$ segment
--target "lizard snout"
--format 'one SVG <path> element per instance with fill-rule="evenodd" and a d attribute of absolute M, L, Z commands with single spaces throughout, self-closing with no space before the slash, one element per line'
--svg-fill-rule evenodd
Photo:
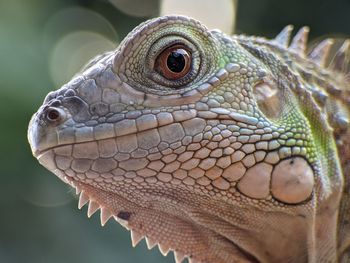
<path fill-rule="evenodd" d="M 58 145 L 58 136 L 57 127 L 66 120 L 67 115 L 64 109 L 60 107 L 47 106 L 40 109 L 37 113 L 33 115 L 29 124 L 28 131 L 28 137 L 33 155 L 37 157 L 44 151 Z"/>

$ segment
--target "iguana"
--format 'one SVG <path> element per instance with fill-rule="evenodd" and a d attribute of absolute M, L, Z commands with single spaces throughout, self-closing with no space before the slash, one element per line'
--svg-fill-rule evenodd
<path fill-rule="evenodd" d="M 348 65 L 350 40 L 345 41 L 335 54 L 333 59 L 327 59 L 333 40 L 324 40 L 306 56 L 308 28 L 303 26 L 290 42 L 292 27 L 288 26 L 274 39 L 240 35 L 228 36 L 218 30 L 209 30 L 198 21 L 184 16 L 173 15 L 156 18 L 143 23 L 130 32 L 116 50 L 96 57 L 77 75 L 61 88 L 48 94 L 43 104 L 30 120 L 28 138 L 34 155 L 40 163 L 80 193 L 79 208 L 89 202 L 88 217 L 100 208 L 102 226 L 112 217 L 131 231 L 133 246 L 145 237 L 148 247 L 158 246 L 163 254 L 174 251 L 176 262 L 182 262 L 186 257 L 191 262 L 225 263 L 230 262 L 350 262 L 350 132 L 349 125 L 350 95 Z"/>

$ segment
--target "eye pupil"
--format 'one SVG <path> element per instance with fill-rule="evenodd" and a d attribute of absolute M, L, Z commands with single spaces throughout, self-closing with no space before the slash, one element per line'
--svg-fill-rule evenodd
<path fill-rule="evenodd" d="M 184 77 L 189 73 L 191 69 L 191 65 L 192 61 L 191 54 L 186 48 L 180 45 L 176 45 L 178 46 L 173 46 L 169 47 L 162 52 L 157 58 L 155 64 L 155 70 L 168 80 L 178 80 Z"/>
<path fill-rule="evenodd" d="M 179 49 L 181 50 L 176 50 L 171 52 L 168 57 L 167 60 L 167 66 L 171 72 L 179 73 L 183 71 L 185 67 L 186 63 L 185 59 L 185 55 L 182 53 L 186 51 Z"/>

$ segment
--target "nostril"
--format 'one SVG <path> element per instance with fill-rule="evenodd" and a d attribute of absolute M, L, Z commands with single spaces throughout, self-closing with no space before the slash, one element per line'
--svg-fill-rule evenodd
<path fill-rule="evenodd" d="M 46 116 L 47 120 L 51 122 L 55 122 L 61 119 L 61 114 L 60 110 L 59 110 L 55 108 L 49 107 L 51 108 L 48 108 L 46 112 Z"/>

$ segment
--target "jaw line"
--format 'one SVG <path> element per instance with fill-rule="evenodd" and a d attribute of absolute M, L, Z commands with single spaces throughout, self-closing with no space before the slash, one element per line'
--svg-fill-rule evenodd
<path fill-rule="evenodd" d="M 98 210 L 100 210 L 100 218 L 102 227 L 111 218 L 113 218 L 124 227 L 131 232 L 132 246 L 136 246 L 142 239 L 146 239 L 147 247 L 150 249 L 157 245 L 161 253 L 166 256 L 169 251 L 173 251 L 177 263 L 181 263 L 186 257 L 191 258 L 192 262 L 202 262 L 204 255 L 198 254 L 197 246 L 207 246 L 206 242 L 207 236 L 211 233 L 218 237 L 222 235 L 212 229 L 204 231 L 203 225 L 196 223 L 190 219 L 197 219 L 191 217 L 193 211 L 189 208 L 184 210 L 185 213 L 189 212 L 190 218 L 186 220 L 177 214 L 168 214 L 167 211 L 158 210 L 157 207 L 146 205 L 148 204 L 140 205 L 117 193 L 101 189 L 97 190 L 89 184 L 72 179 L 70 185 L 76 189 L 76 193 L 80 194 L 78 208 L 80 209 L 86 204 L 88 204 L 87 214 L 89 218 Z M 158 236 L 159 231 L 158 224 L 161 226 L 166 223 L 164 216 L 168 217 L 169 222 L 176 221 L 169 224 L 173 227 L 181 225 L 180 229 L 189 234 L 189 238 L 196 244 L 195 246 L 185 247 L 177 242 L 172 242 L 162 236 Z M 207 251 L 211 251 L 206 257 L 213 253 L 213 246 L 209 246 Z M 171 232 L 175 234 L 175 240 L 181 231 L 176 230 Z M 221 240 L 220 246 L 224 244 L 228 245 L 225 240 Z M 154 227 L 148 228 L 150 221 Z M 144 221 L 144 218 L 149 218 L 150 215 L 150 220 Z M 217 255 L 213 255 L 215 258 Z"/>
<path fill-rule="evenodd" d="M 132 244 L 134 248 L 143 239 L 145 239 L 148 248 L 150 251 L 153 247 L 157 246 L 162 255 L 165 256 L 172 250 L 174 254 L 175 261 L 179 263 L 183 261 L 187 256 L 182 252 L 171 249 L 169 247 L 160 243 L 156 240 L 137 230 L 134 230 L 132 226 L 129 225 L 127 220 L 124 220 L 110 209 L 107 205 L 102 204 L 101 200 L 96 200 L 88 184 L 77 181 L 72 178 L 69 178 L 69 183 L 76 191 L 76 195 L 80 195 L 79 196 L 78 208 L 80 209 L 88 203 L 87 215 L 89 219 L 96 211 L 100 210 L 100 216 L 101 226 L 103 226 L 112 218 L 121 225 L 125 228 L 130 231 Z M 100 190 L 107 193 L 109 192 L 105 190 Z"/>

